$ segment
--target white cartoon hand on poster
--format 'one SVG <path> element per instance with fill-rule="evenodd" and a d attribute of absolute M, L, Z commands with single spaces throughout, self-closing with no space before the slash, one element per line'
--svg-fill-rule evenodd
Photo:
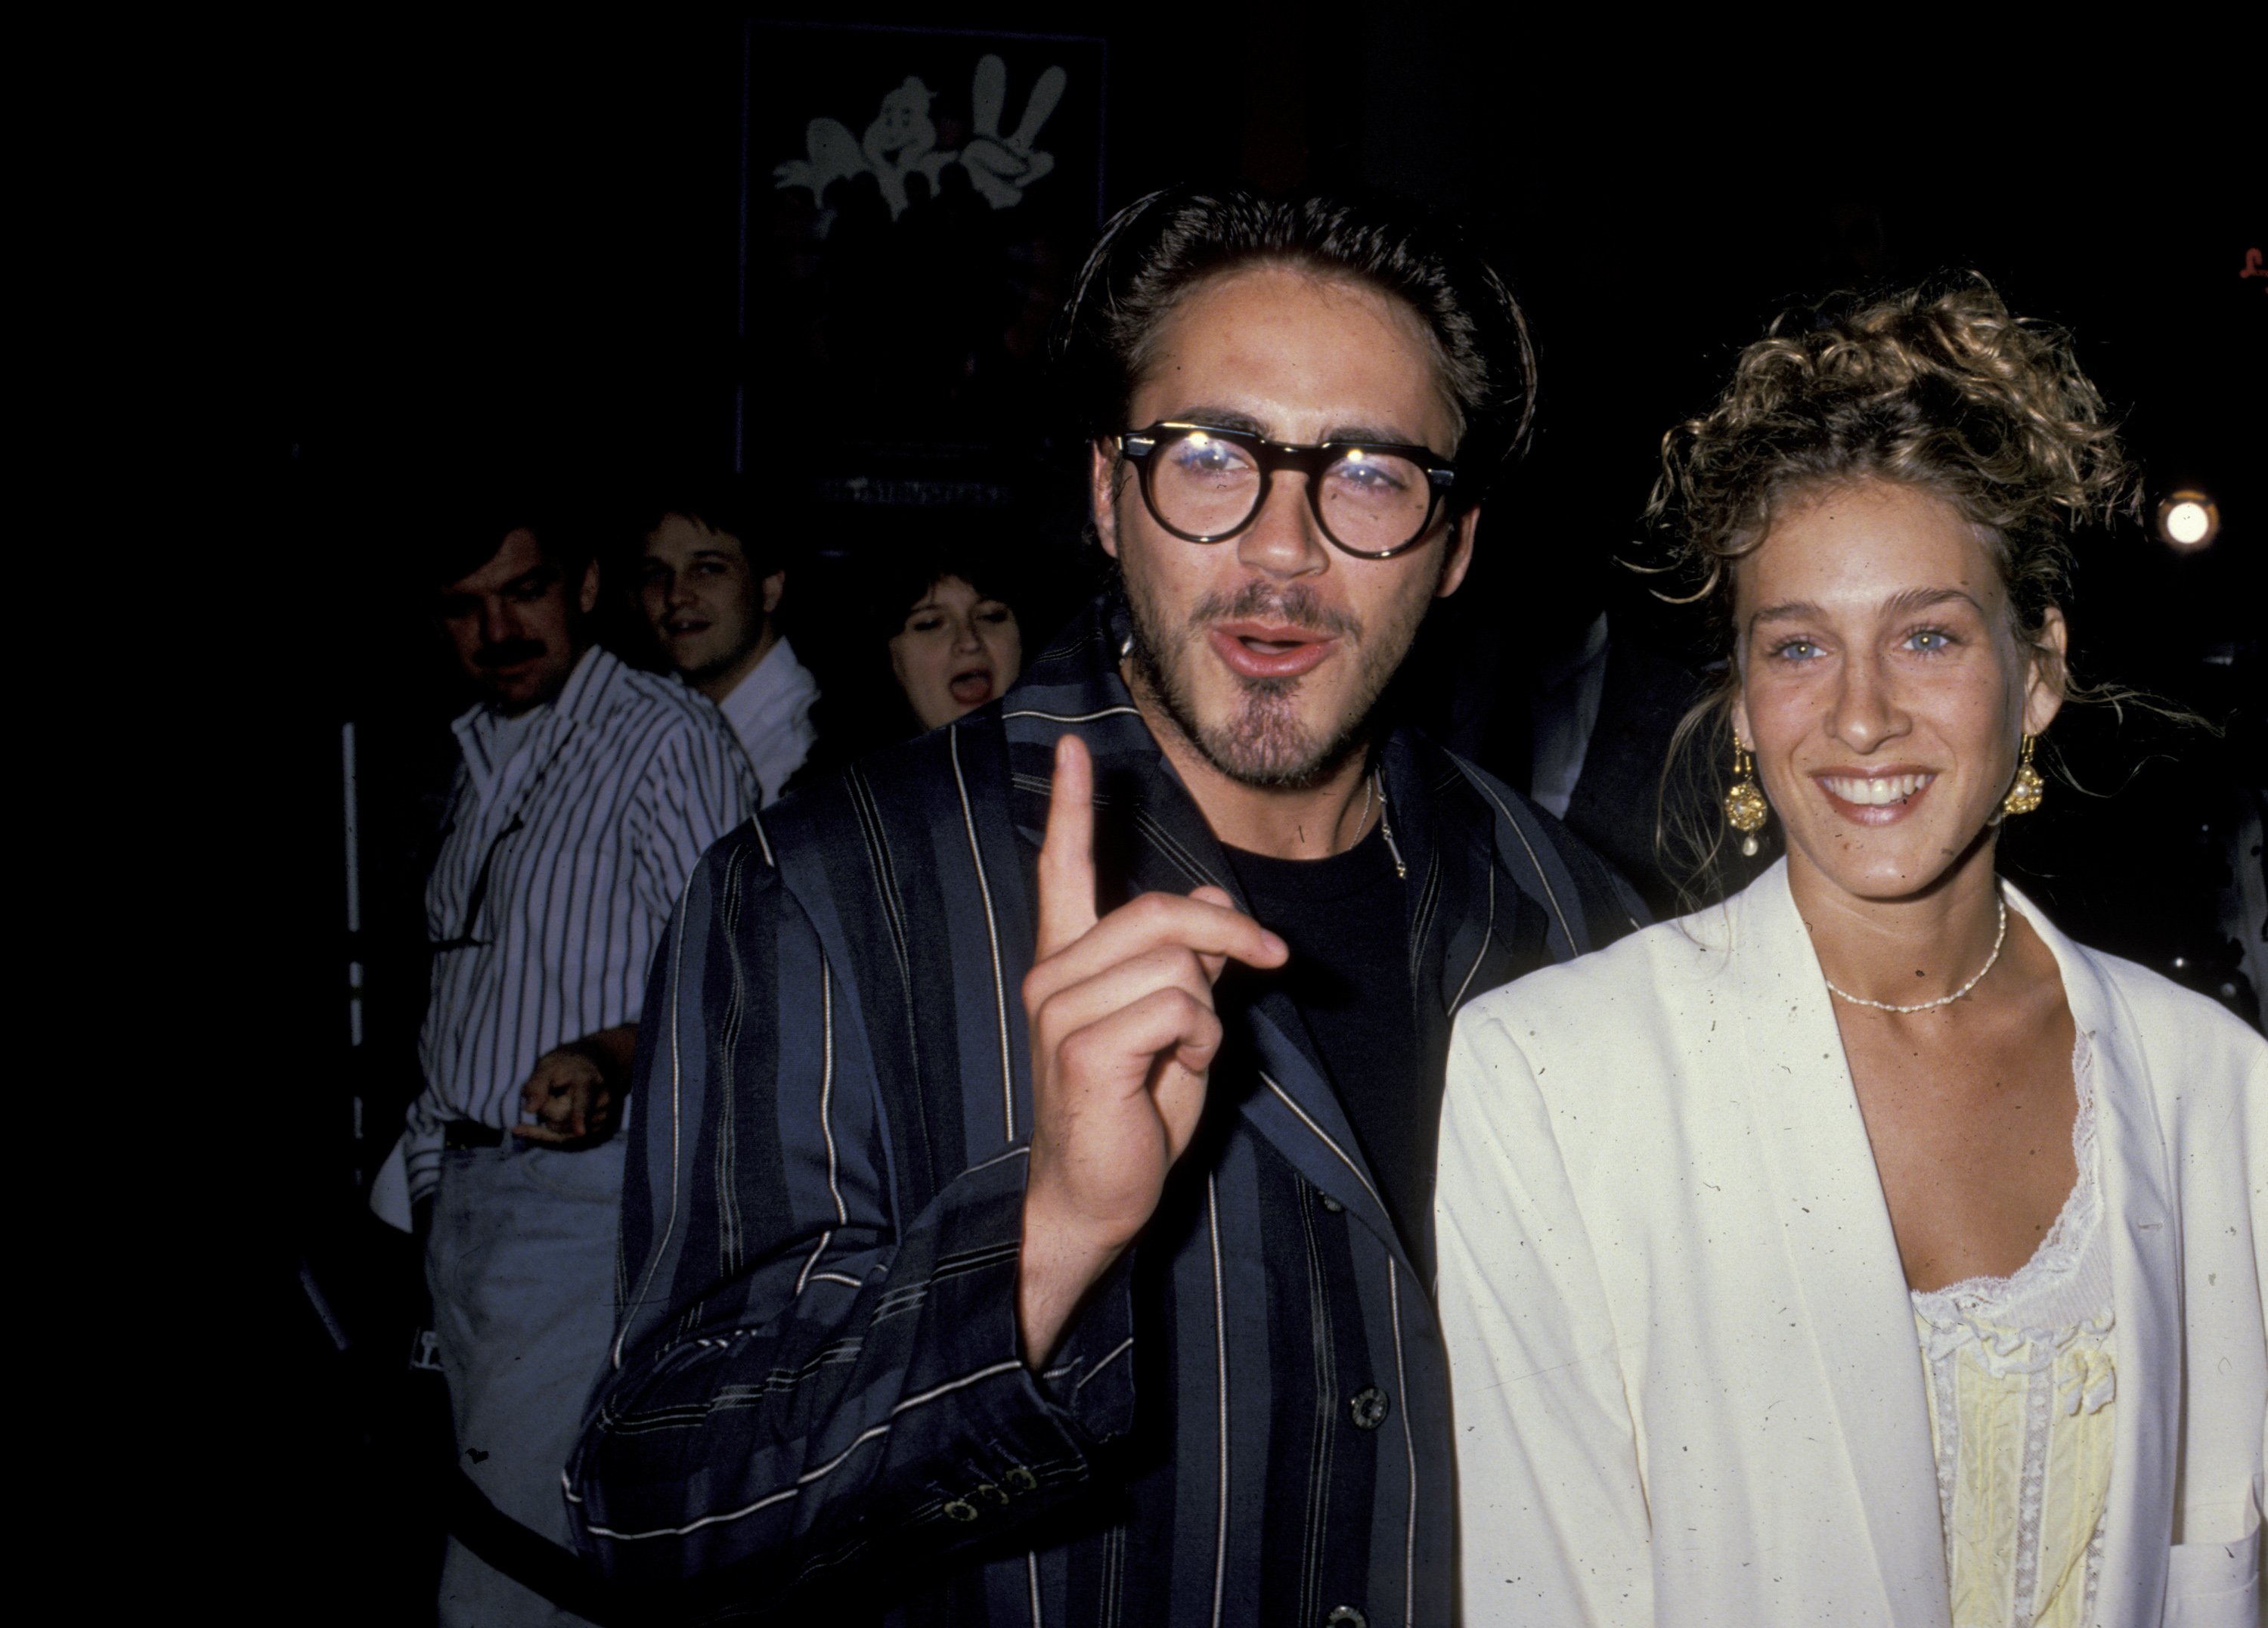
<path fill-rule="evenodd" d="M 1006 91 L 1006 65 L 1000 56 L 987 54 L 976 66 L 972 92 L 975 135 L 961 152 L 961 160 L 976 187 L 995 210 L 1011 207 L 1021 200 L 1023 189 L 1054 169 L 1053 155 L 1033 148 L 1039 132 L 1059 102 L 1069 77 L 1062 66 L 1049 66 L 1036 81 L 1017 129 L 1004 140 L 998 131 Z"/>
<path fill-rule="evenodd" d="M 806 156 L 781 163 L 772 171 L 777 188 L 805 188 L 823 208 L 828 187 L 861 173 L 873 175 L 895 220 L 908 208 L 907 175 L 919 172 L 934 186 L 941 170 L 961 162 L 976 188 L 995 210 L 1013 207 L 1028 187 L 1052 171 L 1055 158 L 1033 145 L 1063 96 L 1069 77 L 1062 66 L 1050 66 L 1038 77 L 1016 130 L 1003 137 L 999 126 L 1006 98 L 1007 65 L 999 55 L 988 54 L 976 64 L 971 94 L 974 134 L 961 151 L 936 151 L 937 129 L 929 114 L 934 95 L 923 80 L 911 76 L 884 97 L 862 140 L 854 138 L 847 126 L 834 118 L 814 118 L 806 128 Z"/>

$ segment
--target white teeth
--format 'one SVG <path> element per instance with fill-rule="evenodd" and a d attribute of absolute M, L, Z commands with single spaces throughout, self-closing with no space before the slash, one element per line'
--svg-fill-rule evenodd
<path fill-rule="evenodd" d="M 1933 781 L 1933 774 L 1911 774 L 1875 777 L 1822 777 L 1822 783 L 1836 798 L 1859 806 L 1884 806 L 1903 800 Z"/>

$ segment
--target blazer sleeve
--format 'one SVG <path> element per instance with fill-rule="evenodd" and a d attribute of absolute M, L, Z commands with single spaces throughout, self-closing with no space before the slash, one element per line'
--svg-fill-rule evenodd
<path fill-rule="evenodd" d="M 1533 1064 L 1495 1002 L 1483 1002 L 1458 1020 L 1450 1050 L 1440 1138 L 1437 1202 L 1440 1310 L 1451 1366 L 1458 1462 L 1462 1619 L 1470 1624 L 1646 1624 L 1654 1620 L 1649 1526 L 1635 1430 L 1603 1284 Z"/>
<path fill-rule="evenodd" d="M 775 1602 L 797 1584 L 887 1583 L 893 1562 L 997 1536 L 1059 1504 L 1088 1477 L 1092 1448 L 1128 1427 L 1131 1409 L 1129 1294 L 1107 1282 L 1044 1377 L 1022 1362 L 1014 1310 L 1026 1156 L 1020 1146 L 961 1173 L 914 1213 L 903 1213 L 893 1179 L 887 1112 L 861 1023 L 861 992 L 844 981 L 752 822 L 713 848 L 693 874 L 658 954 L 640 1036 L 624 1204 L 619 1332 L 564 1481 L 577 1545 L 609 1577 L 635 1586 L 721 1580 Z"/>

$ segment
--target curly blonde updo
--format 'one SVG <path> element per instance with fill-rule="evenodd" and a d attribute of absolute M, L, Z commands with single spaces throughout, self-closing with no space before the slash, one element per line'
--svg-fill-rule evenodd
<path fill-rule="evenodd" d="M 1669 431 L 1646 518 L 1668 544 L 1675 567 L 1696 580 L 1690 598 L 1707 601 L 1729 632 L 1734 563 L 1760 544 L 1778 509 L 1820 489 L 1874 479 L 1916 488 L 1944 498 L 1983 532 L 2002 572 L 2018 634 L 2029 641 L 2068 586 L 2070 532 L 2132 508 L 2137 483 L 2099 393 L 2078 365 L 2066 330 L 2013 315 L 1988 281 L 1974 275 L 1860 303 L 1786 312 L 1740 356 L 1731 383 L 1712 409 Z"/>
<path fill-rule="evenodd" d="M 2017 638 L 2042 652 L 2044 617 L 2067 596 L 2072 532 L 2135 509 L 2139 486 L 2099 393 L 2077 364 L 2067 331 L 2014 315 L 1988 281 L 1971 273 L 1865 301 L 1850 298 L 1785 313 L 1739 357 L 1730 384 L 1711 411 L 1675 426 L 1663 439 L 1660 472 L 1645 514 L 1668 571 L 1684 590 L 1663 596 L 1705 607 L 1715 647 L 1734 655 L 1735 564 L 1762 542 L 1777 514 L 1818 490 L 1869 480 L 1893 483 L 1937 495 L 1977 527 L 2001 574 Z M 1676 733 L 1672 762 L 1705 737 L 1712 755 L 1727 748 L 1727 705 L 1740 682 L 1736 661 Z M 2050 662 L 2044 674 L 2070 697 L 2075 691 L 2061 663 Z"/>

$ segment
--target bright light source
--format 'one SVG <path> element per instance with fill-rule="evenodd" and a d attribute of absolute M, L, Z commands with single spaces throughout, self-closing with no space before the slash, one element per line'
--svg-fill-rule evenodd
<path fill-rule="evenodd" d="M 2169 493 L 2160 504 L 2156 512 L 2156 528 L 2161 539 L 2174 548 L 2186 551 L 2201 549 L 2211 542 L 2219 531 L 2220 520 L 2217 506 L 2206 494 L 2190 489 Z"/>

